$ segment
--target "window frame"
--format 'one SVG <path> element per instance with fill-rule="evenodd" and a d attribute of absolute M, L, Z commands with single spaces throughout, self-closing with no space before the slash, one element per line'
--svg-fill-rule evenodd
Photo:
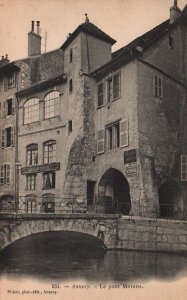
<path fill-rule="evenodd" d="M 50 171 L 48 172 L 44 172 L 43 175 L 43 187 L 42 189 L 44 190 L 55 189 L 56 185 L 56 172 L 54 171 Z M 49 186 L 46 184 L 47 180 L 50 180 L 50 184 Z M 51 179 L 50 177 L 51 174 Z M 45 178 L 46 177 L 48 178 Z"/>
<path fill-rule="evenodd" d="M 1 147 L 2 149 L 7 148 L 14 147 L 15 143 L 15 127 L 13 126 L 7 126 L 9 127 L 2 128 L 1 131 Z M 10 132 L 7 131 L 10 130 Z"/>
<path fill-rule="evenodd" d="M 120 97 L 121 99 L 121 71 L 118 71 L 114 73 L 109 76 L 108 77 L 106 80 L 106 87 L 107 99 L 107 103 L 109 104 L 119 99 Z M 114 87 L 115 81 L 114 83 L 114 78 L 117 76 L 119 76 L 118 92 L 118 96 L 114 97 L 114 92 L 116 89 L 116 87 Z M 109 84 L 110 82 L 110 86 Z"/>
<path fill-rule="evenodd" d="M 153 96 L 156 98 L 163 98 L 163 77 L 159 75 L 155 75 L 154 73 L 153 82 Z"/>
<path fill-rule="evenodd" d="M 38 165 L 38 144 L 36 143 L 32 143 L 34 144 L 30 144 L 26 146 L 26 165 L 29 166 L 33 166 Z M 29 164 L 31 163 L 27 163 L 30 161 L 32 162 L 35 161 L 34 165 L 33 163 Z M 35 152 L 36 150 L 36 154 Z"/>
<path fill-rule="evenodd" d="M 39 99 L 36 97 L 32 97 L 34 98 L 30 98 L 25 101 L 23 105 L 23 125 L 26 125 L 38 122 L 40 117 L 39 116 Z M 36 103 L 26 106 L 27 104 L 28 103 L 32 101 L 33 100 L 37 100 L 37 103 Z M 30 113 L 29 110 L 29 108 L 32 108 L 35 107 L 38 109 L 33 108 L 35 109 L 30 109 Z M 33 112 L 33 116 L 32 114 Z"/>
<path fill-rule="evenodd" d="M 44 117 L 45 121 L 47 119 L 53 118 L 59 116 L 60 100 L 60 94 L 57 90 L 53 90 L 46 94 L 44 98 Z M 59 95 L 48 99 L 52 94 L 57 94 Z M 53 106 L 53 111 L 52 109 L 53 114 L 50 115 L 51 111 L 50 110 Z M 49 111 L 47 111 L 47 109 L 48 107 Z M 48 113 L 48 117 L 47 115 Z"/>
<path fill-rule="evenodd" d="M 56 140 L 47 140 L 49 141 L 45 141 L 43 144 L 43 164 L 47 164 L 51 163 L 56 162 L 56 153 L 57 155 L 56 150 Z M 54 146 L 55 144 L 55 149 L 51 149 L 53 150 L 51 152 L 49 149 L 50 146 Z M 50 157 L 50 153 L 55 153 L 52 156 L 52 158 Z M 45 149 L 47 146 L 47 151 Z M 47 157 L 45 154 L 47 153 Z"/>
<path fill-rule="evenodd" d="M 36 190 L 36 176 L 38 175 L 34 174 L 29 174 L 27 175 L 26 176 L 26 189 L 27 191 L 31 191 Z"/>
<path fill-rule="evenodd" d="M 9 163 L 4 163 L 6 164 L 1 164 L 0 167 L 0 185 L 10 185 L 11 175 L 11 164 Z"/>

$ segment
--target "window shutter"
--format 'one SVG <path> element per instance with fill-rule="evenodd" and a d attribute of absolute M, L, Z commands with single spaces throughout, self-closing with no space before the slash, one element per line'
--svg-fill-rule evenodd
<path fill-rule="evenodd" d="M 6 173 L 6 179 L 5 177 L 6 183 L 6 184 L 10 184 L 10 164 L 6 164 L 5 166 L 6 170 L 5 175 Z"/>
<path fill-rule="evenodd" d="M 123 147 L 128 146 L 128 119 L 123 119 L 125 120 L 120 121 L 120 147 Z"/>
<path fill-rule="evenodd" d="M 0 165 L 0 184 L 4 184 L 4 165 Z"/>
<path fill-rule="evenodd" d="M 97 143 L 97 153 L 99 154 L 104 153 L 104 135 L 105 133 L 104 128 L 103 130 L 99 130 L 98 132 Z"/>
<path fill-rule="evenodd" d="M 119 96 L 120 98 L 120 74 L 115 74 L 113 78 L 113 100 L 118 98 Z"/>
<path fill-rule="evenodd" d="M 3 101 L 3 109 L 2 116 L 5 117 L 6 117 L 6 101 Z"/>
<path fill-rule="evenodd" d="M 16 99 L 12 98 L 12 114 L 16 113 L 15 112 L 15 100 Z"/>
<path fill-rule="evenodd" d="M 155 75 L 153 79 L 153 93 L 154 97 L 157 97 L 158 95 L 158 79 L 156 75 Z"/>
<path fill-rule="evenodd" d="M 181 155 L 181 181 L 187 181 L 187 155 Z"/>
<path fill-rule="evenodd" d="M 14 146 L 15 140 L 15 128 L 13 125 L 11 128 L 11 146 Z"/>
<path fill-rule="evenodd" d="M 5 129 L 2 129 L 1 132 L 1 147 L 4 148 L 5 146 Z"/>
<path fill-rule="evenodd" d="M 104 86 L 103 82 L 101 83 L 99 83 L 98 86 L 98 107 L 102 106 L 104 102 Z"/>

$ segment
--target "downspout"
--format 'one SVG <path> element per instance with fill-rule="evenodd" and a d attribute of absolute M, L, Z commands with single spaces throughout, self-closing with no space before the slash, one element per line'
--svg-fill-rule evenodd
<path fill-rule="evenodd" d="M 16 92 L 15 111 L 15 119 L 16 117 L 15 124 L 15 211 L 17 212 L 19 208 L 19 169 L 18 152 L 18 111 L 19 113 L 18 104 L 18 99 L 17 94 Z M 18 73 L 17 72 L 16 77 L 17 93 L 18 91 L 18 83 L 19 85 L 18 78 Z"/>

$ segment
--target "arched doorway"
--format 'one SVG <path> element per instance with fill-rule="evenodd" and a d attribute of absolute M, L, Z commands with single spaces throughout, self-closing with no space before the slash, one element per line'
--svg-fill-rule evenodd
<path fill-rule="evenodd" d="M 128 182 L 124 175 L 118 170 L 113 168 L 110 168 L 109 170 L 105 172 L 101 179 L 99 183 L 98 190 L 98 206 L 103 207 L 105 213 L 122 213 L 125 215 L 129 215 L 131 207 L 130 192 L 130 190 Z"/>
<path fill-rule="evenodd" d="M 172 180 L 168 180 L 161 185 L 158 190 L 159 199 L 160 213 L 160 217 L 173 217 L 174 215 L 175 205 L 177 204 L 178 200 L 180 197 L 180 189 L 178 183 Z"/>

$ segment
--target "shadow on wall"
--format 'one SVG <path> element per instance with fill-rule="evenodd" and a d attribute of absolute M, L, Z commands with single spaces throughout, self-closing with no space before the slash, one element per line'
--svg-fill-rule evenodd
<path fill-rule="evenodd" d="M 99 208 L 101 212 L 112 214 L 113 213 L 121 213 L 125 215 L 129 215 L 131 209 L 130 188 L 127 180 L 123 174 L 118 170 L 113 168 L 109 168 L 104 174 L 100 180 L 98 187 L 98 198 L 97 207 L 99 211 Z"/>
<path fill-rule="evenodd" d="M 184 213 L 183 206 L 182 194 L 178 183 L 173 180 L 168 180 L 165 182 L 159 187 L 158 192 L 159 196 L 160 216 L 161 217 L 167 218 L 168 217 L 182 217 L 183 211 Z"/>

